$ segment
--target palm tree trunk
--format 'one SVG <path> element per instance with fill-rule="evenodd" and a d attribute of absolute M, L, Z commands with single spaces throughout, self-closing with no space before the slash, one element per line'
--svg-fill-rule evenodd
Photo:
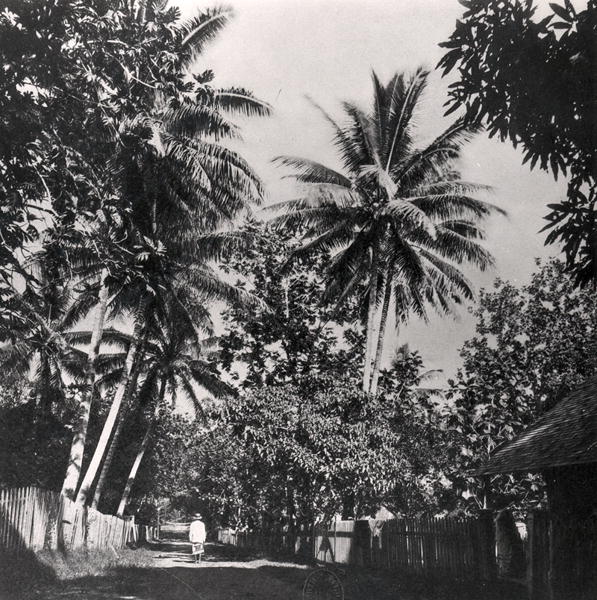
<path fill-rule="evenodd" d="M 125 422 L 126 408 L 132 404 L 135 391 L 143 357 L 144 351 L 138 353 L 130 383 L 127 389 L 123 403 L 123 413 L 121 417 L 118 421 L 102 466 L 100 474 L 95 489 L 91 507 L 97 510 L 103 491 L 103 490 L 112 461 L 114 457 Z"/>
<path fill-rule="evenodd" d="M 106 280 L 108 274 L 107 270 L 102 270 L 100 278 L 100 287 L 87 364 L 87 379 L 90 388 L 88 393 L 82 395 L 78 418 L 73 431 L 73 438 L 70 451 L 68 465 L 61 493 L 70 499 L 74 499 L 76 489 L 81 475 L 82 463 L 92 402 L 95 394 L 96 364 L 101 342 L 107 309 L 109 292 Z"/>
<path fill-rule="evenodd" d="M 85 475 L 77 495 L 77 503 L 84 505 L 87 499 L 105 453 L 120 412 L 121 407 L 132 379 L 133 368 L 140 344 L 139 338 L 141 334 L 142 325 L 137 324 L 133 336 L 134 338 L 129 348 L 127 355 L 124 374 L 119 384 L 107 417 L 104 423 L 100 437 Z"/>
<path fill-rule="evenodd" d="M 130 497 L 132 489 L 138 470 L 150 441 L 152 431 L 157 419 L 157 413 L 165 395 L 166 383 L 165 377 L 161 383 L 158 400 L 153 417 L 148 426 L 140 447 L 130 471 L 116 515 L 122 518 Z"/>
<path fill-rule="evenodd" d="M 38 402 L 37 406 L 39 414 L 39 417 L 42 421 L 47 423 L 52 413 L 52 399 L 50 395 L 51 388 L 50 381 L 50 368 L 47 356 L 42 353 L 40 355 L 39 383 L 40 385 L 38 396 Z"/>
<path fill-rule="evenodd" d="M 391 269 L 389 269 L 386 277 L 383 302 L 378 335 L 375 359 L 371 380 L 370 392 L 373 396 L 377 393 L 377 389 L 384 343 L 387 323 L 387 319 L 392 292 L 391 277 Z"/>
<path fill-rule="evenodd" d="M 372 251 L 371 276 L 368 307 L 368 315 L 366 331 L 365 358 L 362 383 L 362 389 L 365 393 L 369 393 L 372 362 L 374 324 L 376 311 L 378 264 L 379 259 L 377 246 L 374 244 Z"/>

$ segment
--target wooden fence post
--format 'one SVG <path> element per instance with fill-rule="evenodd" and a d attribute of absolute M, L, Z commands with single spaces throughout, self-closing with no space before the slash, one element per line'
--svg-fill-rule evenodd
<path fill-rule="evenodd" d="M 333 550 L 333 562 L 336 562 L 336 558 L 337 540 L 336 532 L 337 526 L 336 521 L 334 518 L 333 525 L 333 536 L 334 541 Z"/>
<path fill-rule="evenodd" d="M 480 548 L 481 570 L 482 575 L 487 581 L 494 581 L 497 577 L 496 546 L 494 520 L 494 516 L 492 510 L 481 510 L 478 521 L 480 537 Z"/>
<path fill-rule="evenodd" d="M 529 600 L 545 600 L 550 596 L 549 587 L 549 522 L 547 512 L 539 510 L 534 510 L 527 517 L 528 544 L 527 577 L 528 594 Z"/>

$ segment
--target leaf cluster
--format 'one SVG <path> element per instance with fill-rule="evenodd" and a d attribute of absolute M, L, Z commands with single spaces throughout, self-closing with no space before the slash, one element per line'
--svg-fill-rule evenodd
<path fill-rule="evenodd" d="M 235 277 L 237 286 L 251 293 L 262 301 L 262 306 L 247 307 L 237 304 L 225 309 L 222 314 L 225 330 L 219 341 L 221 351 L 219 357 L 221 368 L 246 387 L 295 381 L 306 374 L 342 369 L 355 372 L 355 362 L 359 360 L 360 333 L 350 328 L 349 323 L 358 320 L 358 306 L 354 303 L 347 304 L 340 310 L 324 300 L 326 263 L 328 255 L 324 250 L 299 256 L 293 255 L 301 243 L 300 231 L 273 228 L 269 225 L 250 221 L 245 224 L 243 231 L 251 240 L 241 253 L 232 255 L 221 262 L 221 269 L 231 277 Z"/>
<path fill-rule="evenodd" d="M 493 290 L 482 292 L 477 313 L 476 335 L 466 342 L 461 351 L 463 366 L 450 384 L 454 411 L 449 417 L 450 425 L 461 439 L 450 449 L 455 487 L 469 496 L 469 507 L 483 502 L 483 490 L 471 472 L 482 465 L 497 446 L 515 436 L 586 378 L 594 375 L 597 370 L 597 311 L 591 291 L 575 289 L 573 277 L 567 274 L 563 263 L 555 260 L 539 265 L 529 284 L 519 287 L 507 281 L 498 280 Z M 499 476 L 491 484 L 495 502 L 502 505 L 509 503 L 519 509 L 538 503 L 542 498 L 542 484 L 540 478 L 527 476 Z"/>
<path fill-rule="evenodd" d="M 597 2 L 588 0 L 584 10 L 577 10 L 570 0 L 565 0 L 564 5 L 550 3 L 552 13 L 539 21 L 533 0 L 460 0 L 465 10 L 449 40 L 441 44 L 447 51 L 439 64 L 445 75 L 455 70 L 458 79 L 449 86 L 448 114 L 464 106 L 469 122 L 486 124 L 489 135 L 522 147 L 525 163 L 550 171 L 557 180 L 559 172 L 568 177 L 568 199 L 551 207 L 547 217 L 548 243 L 561 242 L 567 259 L 567 264 L 579 284 L 585 284 L 596 277 L 594 208 L 596 199 L 595 157 L 597 123 L 595 119 Z"/>

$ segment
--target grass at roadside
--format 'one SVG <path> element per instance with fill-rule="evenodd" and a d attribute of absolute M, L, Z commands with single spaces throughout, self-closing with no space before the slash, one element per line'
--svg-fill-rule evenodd
<path fill-rule="evenodd" d="M 96 551 L 83 549 L 66 554 L 61 552 L 44 550 L 36 553 L 29 551 L 11 552 L 1 551 L 0 556 L 0 600 L 14 600 L 31 597 L 38 588 L 53 584 L 59 586 L 64 582 L 88 577 L 108 575 L 118 568 L 128 567 L 145 568 L 151 563 L 150 552 L 146 549 L 140 548 L 136 550 L 125 549 L 116 551 L 110 550 L 100 550 Z"/>

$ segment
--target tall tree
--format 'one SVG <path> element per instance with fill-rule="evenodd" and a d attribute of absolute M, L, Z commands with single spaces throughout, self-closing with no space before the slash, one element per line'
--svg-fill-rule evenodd
<path fill-rule="evenodd" d="M 262 190 L 259 180 L 242 158 L 219 143 L 219 139 L 237 134 L 236 128 L 225 118 L 224 113 L 267 114 L 270 108 L 242 89 L 218 90 L 208 85 L 214 75 L 209 71 L 196 76 L 191 84 L 187 75 L 187 69 L 203 46 L 228 19 L 230 12 L 219 9 L 204 13 L 189 22 L 165 30 L 161 48 L 175 53 L 176 59 L 166 72 L 178 83 L 174 92 L 160 87 L 160 94 L 149 94 L 144 111 L 131 118 L 126 115 L 119 121 L 119 130 L 124 130 L 129 142 L 120 148 L 113 161 L 120 197 L 129 208 L 128 221 L 129 246 L 136 251 L 139 265 L 128 275 L 136 282 L 121 298 L 144 305 L 141 316 L 146 320 L 165 290 L 190 312 L 205 313 L 206 300 L 232 298 L 240 299 L 243 294 L 220 279 L 208 263 L 226 250 L 237 246 L 237 238 L 215 231 L 224 224 L 229 224 L 238 213 L 261 198 Z M 131 378 L 131 372 L 126 372 L 115 397 L 115 403 L 76 499 L 84 503 L 95 478 Z M 153 5 L 152 11 L 134 14 L 135 24 L 144 32 L 149 22 L 176 21 L 172 13 Z M 173 282 L 182 272 L 189 283 L 190 304 L 179 299 Z M 138 77 L 128 73 L 126 81 L 138 81 Z"/>
<path fill-rule="evenodd" d="M 428 73 L 420 68 L 411 77 L 397 74 L 384 86 L 373 73 L 374 100 L 369 113 L 350 103 L 344 103 L 346 124 L 340 125 L 324 112 L 335 132 L 334 143 L 338 146 L 344 174 L 310 160 L 293 157 L 280 157 L 277 162 L 295 170 L 295 177 L 306 190 L 301 198 L 271 207 L 286 212 L 274 220 L 279 225 L 304 227 L 308 241 L 301 251 L 322 250 L 334 252 L 329 268 L 329 293 L 341 301 L 354 294 L 358 284 L 367 283 L 367 305 L 365 357 L 362 381 L 363 391 L 370 392 L 379 336 L 384 339 L 386 319 L 377 331 L 377 310 L 379 299 L 388 293 L 382 304 L 385 313 L 395 289 L 399 290 L 400 301 L 395 303 L 403 320 L 410 309 L 425 314 L 425 303 L 447 310 L 450 302 L 471 297 L 471 287 L 456 265 L 466 261 L 484 268 L 492 263 L 491 255 L 476 241 L 483 235 L 478 222 L 499 209 L 474 197 L 484 186 L 460 180 L 454 169 L 462 147 L 479 129 L 459 119 L 427 146 L 419 149 L 415 143 L 415 114 L 427 81 Z"/>
<path fill-rule="evenodd" d="M 117 511 L 118 516 L 122 516 L 127 506 L 139 467 L 151 440 L 167 391 L 169 396 L 171 405 L 185 398 L 190 401 L 197 417 L 201 421 L 205 421 L 207 401 L 198 394 L 206 393 L 218 399 L 231 393 L 230 388 L 220 380 L 213 365 L 209 362 L 204 350 L 208 344 L 201 342 L 176 304 L 169 306 L 163 317 L 152 326 L 152 333 L 146 347 L 146 373 L 142 388 L 139 393 L 141 402 L 149 411 L 147 427 L 127 480 Z"/>
<path fill-rule="evenodd" d="M 449 40 L 441 44 L 448 51 L 439 63 L 445 74 L 455 71 L 458 79 L 450 85 L 448 112 L 464 107 L 469 121 L 486 123 L 490 137 L 496 136 L 523 148 L 524 162 L 552 173 L 557 180 L 559 172 L 568 177 L 568 197 L 562 202 L 549 206 L 546 243 L 561 242 L 568 266 L 581 285 L 595 279 L 597 272 L 596 249 L 595 208 L 597 188 L 595 174 L 597 127 L 595 108 L 597 84 L 596 64 L 597 2 L 589 0 L 581 11 L 569 0 L 562 5 L 550 2 L 551 14 L 541 19 L 532 0 L 460 0 L 465 10 Z"/>
<path fill-rule="evenodd" d="M 0 85 L 0 170 L 2 174 L 0 197 L 3 208 L 0 218 L 0 233 L 2 240 L 0 251 L 0 319 L 6 319 L 6 330 L 23 318 L 4 302 L 20 290 L 23 282 L 29 282 L 34 288 L 35 280 L 23 264 L 23 257 L 27 257 L 43 231 L 53 227 L 72 234 L 76 216 L 87 217 L 97 209 L 103 191 L 98 183 L 96 170 L 105 160 L 102 141 L 89 135 L 89 119 L 99 102 L 87 70 L 93 62 L 85 54 L 88 49 L 81 44 L 64 43 L 76 38 L 82 28 L 92 28 L 89 17 L 94 11 L 93 3 L 67 3 L 55 0 L 42 3 L 30 0 L 18 1 L 4 2 L 0 20 L 0 61 L 3 66 L 3 76 Z"/>
<path fill-rule="evenodd" d="M 511 439 L 583 381 L 597 372 L 597 311 L 592 290 L 575 288 L 575 276 L 567 272 L 563 262 L 554 260 L 540 265 L 527 285 L 519 286 L 507 281 L 497 280 L 493 288 L 482 293 L 476 313 L 477 322 L 475 335 L 461 349 L 463 365 L 450 385 L 452 411 L 448 425 L 453 432 L 458 433 L 459 442 L 447 447 L 450 458 L 454 488 L 464 494 L 466 507 L 471 511 L 483 505 L 484 488 L 470 473 L 485 462 L 497 446 Z M 541 499 L 542 485 L 540 476 L 495 476 L 490 484 L 495 501 L 521 510 L 535 504 Z"/>
<path fill-rule="evenodd" d="M 31 279 L 22 292 L 13 294 L 4 306 L 21 317 L 13 323 L 9 331 L 3 331 L 2 336 L 11 339 L 0 348 L 0 365 L 3 371 L 17 375 L 29 382 L 29 393 L 35 403 L 39 419 L 48 418 L 53 409 L 59 409 L 64 398 L 67 377 L 83 380 L 84 354 L 71 345 L 68 335 L 69 330 L 81 317 L 85 310 L 84 302 L 73 304 L 74 291 L 70 282 L 61 277 L 64 262 L 61 255 L 60 242 L 47 233 L 44 247 L 38 251 L 22 266 Z"/>

